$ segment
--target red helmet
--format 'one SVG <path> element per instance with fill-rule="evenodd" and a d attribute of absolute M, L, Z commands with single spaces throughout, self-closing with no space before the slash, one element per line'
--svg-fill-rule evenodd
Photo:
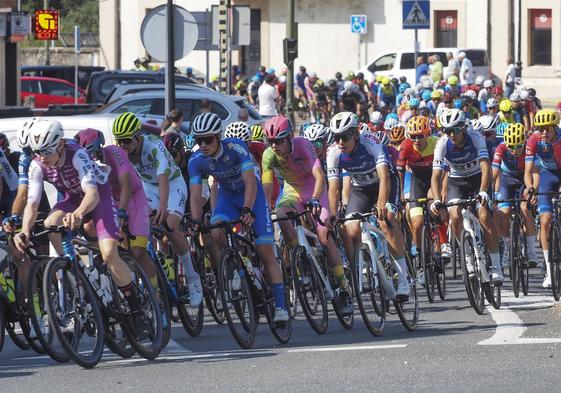
<path fill-rule="evenodd" d="M 180 152 L 184 153 L 186 149 L 185 144 L 181 136 L 174 132 L 166 132 L 162 138 L 163 143 L 168 151 L 173 154 Z"/>
<path fill-rule="evenodd" d="M 502 87 L 498 86 L 494 88 L 493 89 L 493 95 L 503 95 L 504 92 Z"/>
<path fill-rule="evenodd" d="M 74 137 L 78 144 L 87 150 L 90 155 L 94 155 L 101 147 L 105 142 L 104 136 L 102 132 L 96 129 L 89 128 L 79 131 Z"/>
<path fill-rule="evenodd" d="M 287 118 L 281 115 L 277 115 L 270 118 L 266 121 L 263 127 L 265 133 L 266 139 L 279 139 L 288 137 L 292 134 L 293 128 L 291 121 Z"/>

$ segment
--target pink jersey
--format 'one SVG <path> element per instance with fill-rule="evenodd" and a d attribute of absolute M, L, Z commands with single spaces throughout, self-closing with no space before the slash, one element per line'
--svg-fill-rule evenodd
<path fill-rule="evenodd" d="M 102 149 L 104 159 L 103 162 L 111 168 L 109 176 L 109 182 L 111 186 L 113 197 L 118 202 L 120 198 L 121 189 L 119 181 L 119 176 L 128 172 L 131 183 L 132 189 L 131 191 L 133 195 L 138 192 L 143 190 L 142 182 L 138 174 L 129 160 L 127 154 L 120 147 L 113 145 L 109 145 Z"/>

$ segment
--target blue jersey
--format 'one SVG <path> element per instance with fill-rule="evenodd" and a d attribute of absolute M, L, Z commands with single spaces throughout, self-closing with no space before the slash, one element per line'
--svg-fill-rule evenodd
<path fill-rule="evenodd" d="M 204 156 L 200 150 L 192 154 L 188 166 L 190 178 L 190 184 L 202 184 L 203 179 L 212 176 L 218 181 L 221 190 L 228 191 L 234 193 L 243 193 L 245 190 L 245 185 L 242 179 L 242 173 L 248 171 L 254 172 L 254 165 L 249 151 L 245 143 L 238 139 L 232 138 L 228 138 L 221 141 L 218 153 L 212 157 Z"/>
<path fill-rule="evenodd" d="M 448 165 L 450 168 L 450 177 L 465 177 L 474 175 L 481 172 L 479 161 L 483 159 L 489 160 L 489 157 L 484 137 L 480 133 L 469 130 L 466 131 L 464 144 L 461 148 L 457 146 L 449 139 L 447 135 L 443 135 L 436 144 L 433 162 L 433 168 L 439 169 L 445 171 Z"/>
<path fill-rule="evenodd" d="M 18 183 L 20 185 L 28 185 L 29 183 L 29 168 L 31 163 L 33 159 L 31 155 L 26 154 L 26 152 L 22 152 L 19 158 L 18 169 L 19 180 Z"/>

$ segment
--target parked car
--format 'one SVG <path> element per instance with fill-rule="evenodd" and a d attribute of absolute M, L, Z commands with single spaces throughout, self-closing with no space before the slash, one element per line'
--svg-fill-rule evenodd
<path fill-rule="evenodd" d="M 116 71 L 102 71 L 93 73 L 86 90 L 86 101 L 89 103 L 104 103 L 107 95 L 110 94 L 113 89 L 117 84 L 125 82 L 138 84 L 147 83 L 156 83 L 161 84 L 165 83 L 165 73 L 152 71 Z M 183 75 L 175 75 L 175 84 L 199 84 L 196 80 L 190 78 Z"/>
<path fill-rule="evenodd" d="M 372 80 L 374 76 L 380 75 L 398 78 L 402 76 L 406 77 L 408 82 L 414 83 L 416 78 L 415 69 L 416 64 L 415 53 L 409 50 L 396 50 L 382 53 L 373 61 L 357 72 L 363 72 L 366 78 Z M 418 55 L 423 55 L 426 59 L 431 55 L 438 54 L 444 67 L 448 65 L 446 56 L 447 52 L 452 52 L 456 57 L 459 52 L 465 52 L 468 59 L 472 62 L 474 73 L 474 77 L 478 75 L 489 76 L 489 60 L 485 49 L 470 49 L 448 48 L 422 48 Z"/>
<path fill-rule="evenodd" d="M 240 109 L 244 108 L 248 110 L 250 118 L 248 123 L 252 125 L 264 122 L 263 118 L 247 103 L 243 97 L 224 95 L 213 90 L 200 86 L 193 86 L 176 90 L 176 107 L 182 111 L 184 116 L 184 126 L 188 131 L 191 119 L 200 112 L 200 104 L 201 100 L 206 99 L 210 102 L 213 112 L 220 116 L 224 125 L 228 124 L 238 119 Z M 155 117 L 160 118 L 164 116 L 165 92 L 161 89 L 124 95 L 119 99 L 107 104 L 99 109 L 97 113 L 116 113 L 131 112 L 142 118 L 147 119 Z"/>
<path fill-rule="evenodd" d="M 41 77 L 21 77 L 21 96 L 22 104 L 31 95 L 35 98 L 35 108 L 47 108 L 51 104 L 73 104 L 75 101 L 75 85 L 65 80 L 57 78 Z M 85 90 L 78 88 L 78 103 L 85 103 Z"/>
<path fill-rule="evenodd" d="M 134 83 L 123 82 L 116 85 L 113 89 L 107 96 L 104 103 L 106 104 L 116 100 L 120 98 L 125 95 L 141 92 L 151 91 L 155 90 L 157 91 L 165 89 L 165 85 L 160 83 L 140 83 L 142 84 Z M 189 89 L 196 88 L 209 89 L 202 85 L 181 84 L 177 84 L 175 87 L 176 90 L 181 89 Z"/>
<path fill-rule="evenodd" d="M 43 65 L 38 65 L 34 66 L 21 66 L 21 76 L 26 76 L 47 77 L 63 79 L 71 83 L 75 83 L 75 67 L 72 65 L 51 65 L 47 66 Z M 106 68 L 105 67 L 93 66 L 78 66 L 78 86 L 83 89 L 86 89 L 88 83 L 93 72 L 102 71 Z"/>

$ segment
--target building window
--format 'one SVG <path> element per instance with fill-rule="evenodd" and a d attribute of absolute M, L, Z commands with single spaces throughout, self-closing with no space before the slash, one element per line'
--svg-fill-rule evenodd
<path fill-rule="evenodd" d="M 452 48 L 457 46 L 457 11 L 453 10 L 448 11 L 435 11 L 436 29 L 436 37 L 435 41 L 438 48 L 443 47 L 443 48 L 450 47 Z"/>
<path fill-rule="evenodd" d="M 551 65 L 552 51 L 552 13 L 551 9 L 529 9 L 530 19 L 530 65 Z"/>

